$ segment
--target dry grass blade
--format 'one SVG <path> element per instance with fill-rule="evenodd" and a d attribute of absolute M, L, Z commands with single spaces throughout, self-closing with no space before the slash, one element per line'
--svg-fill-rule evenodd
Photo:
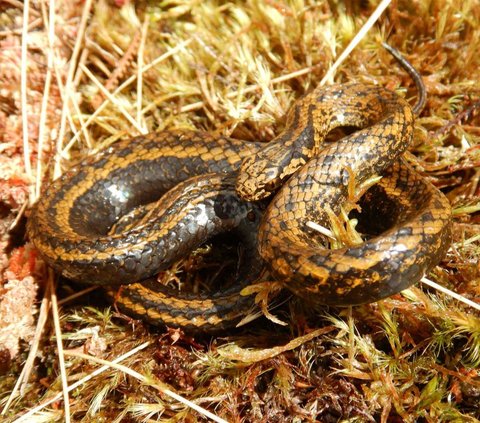
<path fill-rule="evenodd" d="M 34 336 L 30 348 L 27 359 L 20 374 L 17 379 L 14 387 L 1 413 L 3 415 L 5 415 L 16 398 L 19 392 L 23 395 L 31 373 L 39 348 L 40 342 L 47 320 L 50 308 L 51 291 L 53 288 L 53 281 L 48 281 L 46 289 L 41 304 Z"/>
<path fill-rule="evenodd" d="M 75 134 L 61 152 L 62 157 L 65 157 L 68 152 L 80 137 L 83 131 L 87 129 L 104 110 L 111 101 L 108 97 L 106 99 L 95 111 Z M 141 70 L 142 74 L 176 54 L 190 44 L 194 40 L 188 39 L 177 45 L 158 57 L 150 63 L 144 66 Z M 138 72 L 131 76 L 116 89 L 111 95 L 113 98 L 135 81 L 138 76 Z"/>
<path fill-rule="evenodd" d="M 61 399 L 63 392 L 62 392 L 43 402 L 39 405 L 33 408 L 19 418 L 14 421 L 17 423 L 24 422 L 44 408 Z M 110 361 L 108 365 L 104 365 L 94 371 L 85 377 L 72 384 L 68 386 L 68 393 L 75 389 L 81 386 L 90 380 L 111 368 Z M 144 343 L 111 361 L 112 364 L 117 364 L 126 359 L 134 355 L 145 348 L 150 345 L 150 342 L 144 342 Z"/>
<path fill-rule="evenodd" d="M 142 112 L 143 92 L 143 72 L 142 70 L 144 66 L 144 54 L 145 44 L 148 32 L 149 21 L 147 17 L 142 26 L 140 43 L 138 51 L 137 70 L 137 122 L 140 127 L 145 131 L 147 131 L 144 121 Z"/>
<path fill-rule="evenodd" d="M 111 103 L 115 105 L 132 126 L 137 129 L 140 134 L 144 134 L 147 132 L 130 114 L 124 107 L 104 86 L 93 74 L 86 66 L 80 65 L 81 70 L 84 72 L 108 99 Z"/>
<path fill-rule="evenodd" d="M 60 176 L 61 172 L 60 161 L 61 163 L 61 153 L 63 150 L 63 139 L 65 135 L 67 114 L 69 114 L 70 100 L 72 97 L 72 83 L 77 66 L 77 62 L 83 41 L 83 39 L 93 1 L 94 0 L 86 0 L 84 6 L 82 15 L 79 26 L 75 44 L 70 61 L 66 82 L 64 88 L 64 95 L 62 95 L 63 105 L 60 126 L 57 140 L 55 161 L 54 176 L 56 177 Z"/>
<path fill-rule="evenodd" d="M 275 84 L 285 82 L 298 77 L 311 73 L 314 67 L 308 67 L 294 72 L 271 79 L 271 85 Z M 193 111 L 201 109 L 205 104 L 202 100 L 182 107 L 179 111 L 179 113 L 184 113 Z M 243 94 L 253 93 L 261 89 L 261 84 L 255 84 L 245 88 L 241 92 Z M 236 98 L 240 94 L 240 91 L 232 91 L 225 96 L 228 98 Z"/>
<path fill-rule="evenodd" d="M 95 362 L 96 363 L 111 367 L 123 372 L 148 385 L 156 389 L 160 392 L 185 405 L 193 409 L 202 415 L 218 423 L 227 423 L 225 420 L 213 414 L 207 410 L 190 401 L 167 388 L 158 384 L 158 383 L 152 381 L 143 375 L 123 365 L 94 357 L 85 354 L 69 351 L 65 351 L 65 355 L 76 357 Z"/>
<path fill-rule="evenodd" d="M 319 85 L 321 86 L 328 82 L 332 82 L 334 75 L 338 68 L 365 36 L 367 33 L 378 20 L 382 14 L 390 4 L 392 0 L 382 0 L 381 2 L 374 11 L 369 17 L 365 23 L 352 40 L 338 58 L 333 65 L 329 68 L 327 72 L 320 82 Z"/>
<path fill-rule="evenodd" d="M 237 361 L 243 363 L 254 363 L 273 358 L 280 354 L 297 348 L 301 345 L 310 341 L 317 337 L 327 334 L 335 328 L 329 326 L 311 332 L 305 335 L 293 339 L 284 345 L 271 348 L 267 348 L 255 350 L 242 348 L 234 344 L 226 344 L 216 352 L 223 358 L 225 359 Z"/>
<path fill-rule="evenodd" d="M 329 229 L 314 222 L 310 221 L 308 221 L 305 225 L 312 229 L 333 240 L 337 240 L 336 239 L 332 231 Z"/>
<path fill-rule="evenodd" d="M 21 91 L 22 113 L 23 139 L 24 165 L 25 172 L 28 177 L 32 177 L 32 170 L 31 166 L 28 124 L 28 113 L 27 88 L 27 77 L 28 63 L 27 59 L 28 37 L 28 24 L 29 20 L 30 0 L 25 0 L 23 7 L 23 22 L 22 37 L 21 58 L 23 66 L 21 68 Z"/>
<path fill-rule="evenodd" d="M 479 311 L 480 311 L 480 304 L 477 303 L 469 299 L 446 288 L 441 285 L 434 282 L 425 277 L 424 276 L 421 280 L 422 283 L 455 299 L 462 302 L 467 305 Z"/>
<path fill-rule="evenodd" d="M 60 321 L 59 312 L 56 293 L 55 292 L 55 288 L 52 281 L 51 302 L 52 310 L 55 332 L 57 347 L 57 353 L 61 377 L 63 395 L 64 403 L 64 413 L 65 422 L 69 423 L 71 421 L 70 412 L 70 406 L 68 385 L 68 381 L 65 364 L 64 352 L 62 340 L 62 333 L 60 325 Z M 53 281 L 54 276 L 53 274 L 53 270 L 49 269 L 49 278 Z"/>
<path fill-rule="evenodd" d="M 40 194 L 41 183 L 42 179 L 43 152 L 46 133 L 46 123 L 48 103 L 52 78 L 52 71 L 54 64 L 54 49 L 55 27 L 55 4 L 54 0 L 50 0 L 49 5 L 49 17 L 46 16 L 46 4 L 42 2 L 42 13 L 45 27 L 48 28 L 48 39 L 47 68 L 40 116 L 39 123 L 38 145 L 37 152 L 38 150 L 36 170 L 35 194 L 31 202 L 34 202 Z"/>

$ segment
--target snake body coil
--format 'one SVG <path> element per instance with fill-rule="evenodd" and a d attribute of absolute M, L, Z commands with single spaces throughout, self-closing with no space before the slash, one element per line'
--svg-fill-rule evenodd
<path fill-rule="evenodd" d="M 375 301 L 398 292 L 415 283 L 444 256 L 450 241 L 450 205 L 443 195 L 409 166 L 402 157 L 413 136 L 414 115 L 409 105 L 395 94 L 380 87 L 352 83 L 316 89 L 296 103 L 289 113 L 284 131 L 269 144 L 249 143 L 192 131 L 161 132 L 123 141 L 93 157 L 87 158 L 52 184 L 34 207 L 28 225 L 29 236 L 48 264 L 67 277 L 83 282 L 107 285 L 126 284 L 150 277 L 217 233 L 237 227 L 247 246 L 250 275 L 240 272 L 238 287 L 207 298 L 173 293 L 150 281 L 126 285 L 116 297 L 117 304 L 129 312 L 151 322 L 204 330 L 222 328 L 238 321 L 249 301 L 239 295 L 240 289 L 259 275 L 262 265 L 253 251 L 257 248 L 274 275 L 296 294 L 314 302 L 345 305 Z M 339 212 L 348 195 L 348 187 L 354 177 L 357 185 L 377 174 L 384 176 L 368 193 L 362 207 L 367 216 L 379 209 L 388 222 L 382 235 L 375 234 L 363 244 L 332 250 L 324 247 L 322 237 L 308 226 L 308 221 L 329 226 L 329 216 Z M 161 214 L 120 234 L 110 229 L 120 217 L 142 204 L 154 202 L 170 190 L 155 206 Z M 322 142 L 331 129 L 342 126 L 357 127 L 358 131 L 336 142 Z M 254 202 L 276 192 L 260 222 L 261 211 Z"/>
<path fill-rule="evenodd" d="M 443 257 L 450 243 L 450 206 L 445 196 L 418 174 L 400 157 L 409 145 L 413 135 L 413 113 L 408 104 L 393 93 L 380 87 L 355 84 L 342 84 L 315 90 L 296 105 L 289 114 L 294 128 L 311 128 L 313 136 L 295 139 L 287 154 L 293 156 L 286 159 L 278 154 L 285 140 L 281 139 L 243 161 L 236 188 L 245 199 L 259 199 L 269 190 L 269 175 L 286 175 L 290 172 L 297 172 L 280 189 L 266 211 L 259 235 L 259 251 L 278 279 L 286 282 L 286 286 L 296 294 L 314 302 L 335 305 L 349 305 L 375 301 L 398 292 L 419 281 L 424 274 Z M 378 174 L 382 174 L 383 178 L 376 188 L 377 197 L 390 199 L 377 207 L 390 220 L 391 228 L 381 235 L 356 246 L 332 250 L 322 246 L 319 234 L 306 226 L 309 221 L 328 227 L 330 222 L 329 213 L 338 214 L 347 197 L 347 190 L 351 177 L 357 185 Z M 320 143 L 331 130 L 340 126 L 364 128 L 336 142 Z M 298 165 L 290 169 L 284 164 L 294 160 Z M 255 190 L 254 180 L 262 188 Z M 282 157 L 275 161 L 270 157 Z"/>

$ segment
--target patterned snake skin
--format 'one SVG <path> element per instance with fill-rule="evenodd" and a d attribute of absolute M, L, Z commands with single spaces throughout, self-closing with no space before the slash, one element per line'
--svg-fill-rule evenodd
<path fill-rule="evenodd" d="M 240 290 L 257 279 L 263 267 L 256 248 L 273 275 L 297 295 L 316 303 L 342 305 L 375 301 L 398 292 L 415 283 L 441 260 L 449 246 L 451 234 L 451 210 L 447 199 L 432 185 L 412 169 L 402 157 L 413 136 L 414 114 L 408 104 L 394 93 L 381 87 L 350 83 L 316 89 L 298 101 L 289 112 L 284 131 L 268 144 L 250 143 L 193 131 L 172 131 L 155 133 L 120 142 L 92 157 L 87 158 L 50 185 L 33 208 L 27 227 L 30 238 L 47 263 L 64 276 L 79 281 L 107 286 L 127 284 L 119 291 L 107 288 L 119 307 L 152 323 L 183 327 L 190 330 L 208 331 L 235 325 L 253 301 L 240 295 Z M 166 268 L 214 235 L 229 230 L 236 230 L 245 246 L 245 262 L 232 288 L 207 296 L 194 296 L 163 287 L 151 279 L 138 283 Z M 362 244 L 333 250 L 326 248 L 323 237 L 308 226 L 309 221 L 329 227 L 329 213 L 338 214 L 348 195 L 348 187 L 352 177 L 358 185 L 377 174 L 383 175 L 381 181 L 367 192 L 361 204 L 366 220 L 373 221 L 376 211 L 382 215 L 384 232 L 380 235 L 376 228 L 367 228 L 367 240 Z M 111 229 L 117 221 L 131 210 L 158 201 L 142 223 L 120 232 Z M 327 134 L 336 127 L 356 127 L 357 131 L 337 141 L 323 141 Z M 274 194 L 262 218 L 262 199 Z"/>

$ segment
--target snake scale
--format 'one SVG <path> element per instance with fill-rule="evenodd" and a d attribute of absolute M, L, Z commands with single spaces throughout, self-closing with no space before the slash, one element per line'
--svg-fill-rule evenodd
<path fill-rule="evenodd" d="M 211 331 L 235 325 L 252 303 L 251 298 L 240 295 L 241 289 L 257 280 L 266 264 L 271 274 L 295 294 L 316 304 L 350 305 L 376 301 L 398 292 L 419 281 L 446 254 L 451 238 L 451 208 L 445 196 L 410 166 L 402 156 L 413 138 L 414 112 L 405 100 L 383 87 L 355 83 L 346 83 L 317 88 L 296 102 L 288 112 L 284 130 L 268 144 L 242 141 L 195 131 L 179 130 L 158 132 L 122 141 L 78 163 L 50 185 L 33 208 L 27 226 L 29 237 L 47 263 L 64 276 L 80 282 L 103 285 L 120 308 L 151 323 L 178 326 L 194 331 Z M 210 294 L 188 294 L 160 285 L 152 277 L 213 236 L 226 231 L 236 231 L 244 246 L 243 264 L 235 276 L 236 282 L 226 289 Z M 374 221 L 376 212 L 381 211 L 381 233 L 373 227 L 362 244 L 336 249 L 326 248 L 323 237 L 308 226 L 310 221 L 329 227 L 329 215 L 339 213 L 348 196 L 350 183 L 360 184 L 376 175 L 382 175 L 382 179 L 365 194 L 361 206 L 367 221 Z M 123 229 L 115 228 L 116 222 L 132 210 L 140 210 L 141 223 Z M 324 141 L 327 135 L 337 127 L 355 127 L 356 131 L 336 141 Z M 397 58 L 412 75 L 410 64 Z"/>

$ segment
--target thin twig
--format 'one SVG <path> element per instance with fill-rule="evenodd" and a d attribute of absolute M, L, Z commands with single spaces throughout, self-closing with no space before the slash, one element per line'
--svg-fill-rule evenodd
<path fill-rule="evenodd" d="M 89 287 L 84 289 L 57 301 L 58 305 L 61 306 L 78 298 L 82 296 L 98 289 L 100 289 L 100 286 L 91 286 Z M 34 314 L 34 315 L 38 313 L 38 309 L 31 313 Z"/>
<path fill-rule="evenodd" d="M 19 423 L 24 421 L 39 411 L 51 404 L 57 401 L 62 397 L 63 393 L 61 392 L 30 410 L 25 414 L 18 418 L 14 423 Z M 109 365 L 103 365 L 103 366 L 94 371 L 71 385 L 68 388 L 68 393 L 75 389 L 84 384 L 112 367 Z M 141 350 L 147 347 L 151 343 L 147 341 L 113 360 L 112 363 L 116 364 L 132 356 Z"/>
<path fill-rule="evenodd" d="M 80 291 L 78 291 L 73 294 L 58 301 L 58 305 L 63 305 L 93 291 L 94 291 L 100 288 L 100 286 L 91 286 L 89 287 L 84 289 Z"/>
<path fill-rule="evenodd" d="M 24 214 L 28 206 L 28 202 L 24 202 L 21 207 L 16 216 L 14 220 L 9 227 L 8 231 L 12 231 L 17 225 Z"/>

